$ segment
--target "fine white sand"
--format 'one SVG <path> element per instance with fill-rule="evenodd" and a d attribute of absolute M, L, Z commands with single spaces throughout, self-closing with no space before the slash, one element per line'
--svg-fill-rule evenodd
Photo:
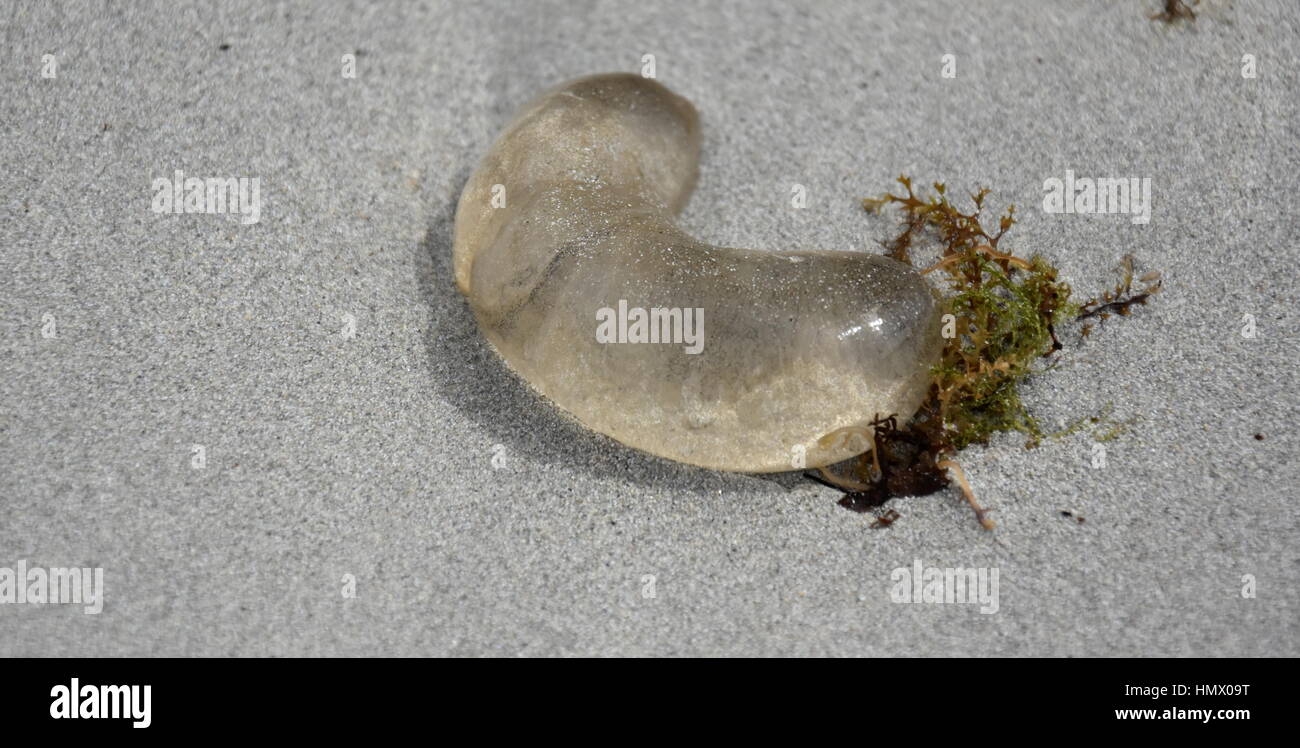
<path fill-rule="evenodd" d="M 69 605 L 0 605 L 0 655 L 761 655 L 1300 655 L 1297 510 L 1297 211 L 1300 6 L 1290 1 L 1204 0 L 1196 23 L 1167 27 L 1146 18 L 1157 2 L 908 3 L 513 3 L 353 4 L 20 2 L 0 19 L 6 51 L 0 83 L 0 566 L 103 567 L 106 600 L 99 616 Z M 900 171 L 962 190 L 992 186 L 995 206 L 1015 202 L 1021 221 L 1002 246 L 1047 256 L 1083 295 L 1110 286 L 1123 253 L 1165 274 L 1165 293 L 1129 320 L 1108 320 L 1085 342 L 1070 333 L 1058 368 L 1027 389 L 1026 400 L 1049 428 L 1108 409 L 1132 429 L 1101 447 L 1088 430 L 1026 452 L 1021 435 L 1004 435 L 959 457 L 999 529 L 982 531 L 955 491 L 892 503 L 903 517 L 885 531 L 838 507 L 834 492 L 793 475 L 758 477 L 710 472 L 655 459 L 583 430 L 512 377 L 484 343 L 450 275 L 451 210 L 469 172 L 517 107 L 544 87 L 589 72 L 639 69 L 652 53 L 658 78 L 698 106 L 707 132 L 700 184 L 683 220 L 701 238 L 731 246 L 874 249 L 895 224 L 861 212 L 859 198 L 885 190 Z M 1071 170 L 1078 175 L 1150 177 L 1154 196 L 1149 224 L 1120 215 L 1053 215 L 1042 211 L 1043 181 Z M 261 219 L 152 212 L 154 178 L 186 176 L 258 178 Z M 921 565 L 997 569 L 999 607 L 891 603 L 892 571 Z M 807 208 L 791 208 L 792 185 L 807 188 Z M 1257 77 L 1242 77 L 1243 55 L 1255 56 Z M 355 78 L 342 76 L 343 55 L 355 53 Z M 55 55 L 56 77 L 42 78 L 45 54 Z M 943 78 L 943 55 L 954 54 L 955 78 Z"/>

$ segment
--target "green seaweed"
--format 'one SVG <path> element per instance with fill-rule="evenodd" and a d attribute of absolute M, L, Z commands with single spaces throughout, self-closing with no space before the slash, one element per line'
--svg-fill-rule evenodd
<path fill-rule="evenodd" d="M 884 246 L 911 248 L 926 230 L 941 243 L 941 259 L 923 272 L 944 271 L 949 289 L 941 303 L 947 341 L 939 364 L 932 369 L 931 403 L 921 410 L 943 424 L 937 435 L 945 452 L 954 452 L 971 444 L 986 442 L 993 433 L 1012 430 L 1026 433 L 1034 445 L 1044 436 L 1041 426 L 1024 405 L 1019 389 L 1025 379 L 1050 367 L 1043 359 L 1062 347 L 1055 330 L 1078 317 L 1080 306 L 1070 301 L 1071 287 L 1058 279 L 1057 270 L 1037 254 L 1025 260 L 999 249 L 1000 241 L 1016 222 L 1012 205 L 999 217 L 996 232 L 985 229 L 981 217 L 989 190 L 985 188 L 970 196 L 975 210 L 964 212 L 950 202 L 945 184 L 935 182 L 933 195 L 919 196 L 906 176 L 898 177 L 907 194 L 889 193 L 863 201 L 865 209 L 878 213 L 891 204 L 902 209 L 906 225 L 901 234 Z M 891 253 L 895 258 L 910 262 L 910 257 Z"/>
<path fill-rule="evenodd" d="M 1122 279 L 1113 289 L 1083 303 L 1073 301 L 1071 287 L 1059 279 L 1057 269 L 1036 253 L 1024 259 L 1000 248 L 999 243 L 1016 222 L 1014 205 L 998 217 L 995 231 L 983 225 L 987 187 L 969 196 L 973 209 L 965 212 L 953 204 L 943 183 L 933 183 L 933 194 L 918 194 L 908 176 L 897 178 L 904 190 L 862 200 L 864 209 L 879 214 L 892 207 L 901 211 L 902 231 L 881 244 L 889 257 L 910 264 L 923 243 L 938 243 L 940 258 L 921 273 L 943 272 L 946 290 L 940 301 L 946 342 L 939 363 L 933 368 L 929 395 L 916 414 L 901 427 L 891 415 L 875 420 L 872 450 L 809 477 L 845 491 L 841 505 L 860 512 L 880 506 L 893 497 L 934 493 L 950 484 L 946 471 L 951 469 L 982 525 L 990 530 L 993 526 L 952 457 L 970 444 L 986 443 L 994 433 L 1012 431 L 1027 434 L 1026 449 L 1035 447 L 1045 438 L 1066 436 L 1108 419 L 1112 405 L 1102 415 L 1080 418 L 1061 431 L 1046 433 L 1022 400 L 1020 388 L 1026 380 L 1054 368 L 1053 355 L 1063 347 L 1056 332 L 1071 324 L 1129 314 L 1133 306 L 1146 303 L 1160 288 L 1158 273 L 1142 276 L 1150 285 L 1133 293 L 1133 259 L 1126 255 L 1121 263 Z M 1101 442 L 1116 438 L 1132 427 L 1133 421 L 1110 424 L 1093 435 Z M 1091 323 L 1079 330 L 1082 339 L 1092 331 Z"/>

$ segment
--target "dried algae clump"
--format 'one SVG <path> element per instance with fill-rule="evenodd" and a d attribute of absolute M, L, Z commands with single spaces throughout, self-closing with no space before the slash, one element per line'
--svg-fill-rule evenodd
<path fill-rule="evenodd" d="M 634 75 L 610 74 L 579 79 L 549 90 L 521 111 L 469 179 L 458 206 L 453 251 L 456 278 L 489 341 L 522 379 L 593 430 L 655 455 L 716 469 L 765 472 L 824 466 L 865 451 L 877 413 L 910 416 L 924 400 L 943 347 L 936 297 L 920 273 L 895 259 L 859 253 L 822 251 L 775 252 L 711 246 L 682 232 L 674 223 L 695 182 L 700 140 L 695 108 L 657 82 Z"/>
<path fill-rule="evenodd" d="M 1127 314 L 1160 290 L 1159 274 L 1150 272 L 1138 279 L 1149 284 L 1137 292 L 1133 291 L 1133 258 L 1127 255 L 1121 264 L 1122 278 L 1113 290 L 1081 304 L 1071 301 L 1071 287 L 1058 280 L 1056 269 L 1036 255 L 1026 259 L 999 249 L 1000 240 L 1015 223 L 1013 206 L 999 218 L 996 230 L 985 229 L 981 221 L 987 189 L 970 196 L 974 209 L 965 213 L 950 201 L 944 184 L 936 182 L 933 195 L 919 196 L 906 176 L 898 178 L 905 191 L 863 200 L 864 209 L 877 213 L 892 205 L 902 211 L 903 229 L 896 237 L 882 243 L 888 255 L 909 264 L 919 243 L 938 242 L 940 256 L 923 274 L 942 272 L 949 286 L 941 304 L 945 345 L 939 363 L 933 368 L 929 396 L 911 419 L 883 418 L 877 422 L 871 451 L 808 476 L 846 492 L 841 505 L 859 512 L 880 506 L 891 498 L 930 494 L 948 485 L 953 475 L 984 528 L 994 524 L 977 502 L 962 470 L 950 457 L 967 445 L 986 441 L 994 432 L 1016 430 L 1029 434 L 1028 448 L 1046 436 L 1062 436 L 1080 430 L 1087 418 L 1055 434 L 1045 435 L 1020 398 L 1018 387 L 1027 377 L 1050 368 L 1049 357 L 1062 347 L 1056 331 L 1069 323 Z M 1132 424 L 1124 423 L 1096 434 L 1099 440 L 1113 439 Z M 1086 323 L 1079 332 L 1085 337 L 1092 327 Z"/>
<path fill-rule="evenodd" d="M 922 272 L 943 272 L 950 290 L 942 302 L 945 346 L 940 363 L 935 368 L 929 411 L 942 427 L 934 435 L 943 451 L 955 451 L 975 442 L 985 442 L 994 431 L 1021 430 L 1037 440 L 1043 433 L 1021 401 L 1017 386 L 1028 376 L 1046 367 L 1042 359 L 1061 348 L 1055 330 L 1076 317 L 1080 308 L 1070 301 L 1071 288 L 1057 279 L 1057 271 L 1038 256 L 1027 259 L 999 250 L 999 241 L 1014 224 L 1014 205 L 999 218 L 997 231 L 986 229 L 980 221 L 988 189 L 970 196 L 975 210 L 964 212 L 950 202 L 945 185 L 935 183 L 933 196 L 919 198 L 907 177 L 899 177 L 907 194 L 888 194 L 864 201 L 866 209 L 876 211 L 891 203 L 901 208 L 908 221 L 905 230 L 887 246 L 909 245 L 928 228 L 942 246 L 940 260 Z"/>

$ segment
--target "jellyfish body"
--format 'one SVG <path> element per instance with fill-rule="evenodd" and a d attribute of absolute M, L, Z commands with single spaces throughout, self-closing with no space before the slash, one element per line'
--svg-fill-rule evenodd
<path fill-rule="evenodd" d="M 669 459 L 721 470 L 768 472 L 823 466 L 868 450 L 870 423 L 877 416 L 909 417 L 922 402 L 942 346 L 934 294 L 920 274 L 900 262 L 867 253 L 828 251 L 771 251 L 717 247 L 692 238 L 674 223 L 695 183 L 700 145 L 699 118 L 691 104 L 655 81 L 626 73 L 580 78 L 547 91 L 524 108 L 491 148 L 464 188 L 456 213 L 453 259 L 457 285 L 467 296 L 484 334 L 507 364 L 531 386 L 590 428 L 628 445 Z"/>

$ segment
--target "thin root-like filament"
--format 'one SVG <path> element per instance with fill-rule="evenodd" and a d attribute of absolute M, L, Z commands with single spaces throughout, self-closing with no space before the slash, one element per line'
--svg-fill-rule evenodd
<path fill-rule="evenodd" d="M 990 510 L 980 506 L 976 500 L 972 490 L 962 468 L 954 461 L 945 459 L 938 462 L 937 467 L 950 470 L 956 478 L 961 488 L 965 498 L 972 508 L 981 525 L 987 530 L 992 530 L 997 525 L 986 516 Z"/>

